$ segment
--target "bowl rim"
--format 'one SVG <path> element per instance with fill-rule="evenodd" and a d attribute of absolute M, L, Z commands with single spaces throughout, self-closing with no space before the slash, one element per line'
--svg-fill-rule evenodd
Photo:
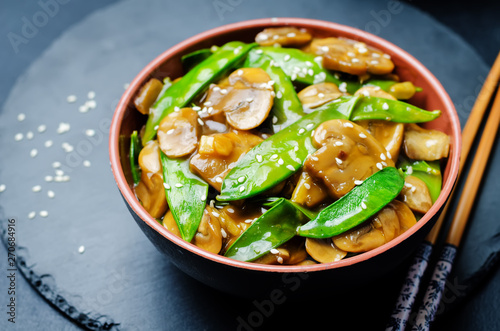
<path fill-rule="evenodd" d="M 449 96 L 437 78 L 422 64 L 414 57 L 399 47 L 384 39 L 362 30 L 337 23 L 313 19 L 285 17 L 248 20 L 221 26 L 197 34 L 177 44 L 163 52 L 142 69 L 130 84 L 117 105 L 111 123 L 109 137 L 109 150 L 111 169 L 119 190 L 129 206 L 146 224 L 166 239 L 196 255 L 227 266 L 251 270 L 281 273 L 302 272 L 310 272 L 347 267 L 370 259 L 390 250 L 417 232 L 431 220 L 431 215 L 435 215 L 443 207 L 455 184 L 458 174 L 461 145 L 461 130 L 458 115 Z M 431 86 L 444 105 L 450 116 L 452 131 L 457 133 L 451 140 L 452 147 L 451 154 L 448 160 L 451 164 L 449 169 L 448 180 L 444 183 L 441 194 L 428 212 L 413 226 L 405 232 L 382 246 L 346 259 L 334 262 L 303 266 L 285 265 L 268 265 L 239 261 L 206 251 L 176 236 L 150 216 L 136 198 L 125 177 L 121 166 L 119 152 L 119 136 L 121 124 L 126 110 L 137 90 L 145 79 L 160 65 L 174 55 L 205 39 L 224 34 L 250 28 L 281 26 L 287 25 L 300 27 L 333 31 L 341 34 L 367 41 L 367 43 L 382 47 L 390 55 L 397 54 L 410 63 L 411 67 L 415 68 Z"/>

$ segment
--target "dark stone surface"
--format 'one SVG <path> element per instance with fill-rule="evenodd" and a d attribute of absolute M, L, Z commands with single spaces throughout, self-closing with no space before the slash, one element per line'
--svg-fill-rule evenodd
<path fill-rule="evenodd" d="M 124 330 L 172 329 L 207 330 L 235 329 L 242 320 L 257 316 L 259 302 L 231 297 L 209 288 L 185 276 L 159 254 L 133 222 L 115 186 L 108 164 L 106 128 L 117 100 L 123 91 L 122 85 L 131 80 L 144 65 L 165 49 L 186 38 L 209 28 L 246 19 L 275 16 L 296 16 L 323 19 L 358 27 L 378 34 L 413 54 L 437 76 L 449 93 L 456 106 L 463 124 L 489 67 L 498 51 L 499 23 L 490 21 L 498 12 L 498 4 L 488 2 L 488 7 L 465 3 L 450 8 L 446 1 L 440 6 L 414 2 L 462 35 L 457 35 L 426 14 L 405 3 L 400 14 L 384 16 L 388 3 L 371 1 L 346 2 L 334 1 L 224 1 L 227 11 L 218 11 L 214 1 L 180 1 L 140 1 L 68 1 L 28 38 L 22 31 L 25 18 L 32 23 L 42 8 L 39 2 L 1 2 L 0 7 L 1 35 L 5 36 L 0 47 L 0 59 L 3 63 L 0 93 L 0 151 L 0 184 L 5 183 L 8 188 L 0 194 L 0 215 L 3 223 L 7 217 L 16 217 L 17 244 L 27 249 L 17 252 L 26 256 L 28 266 L 38 275 L 51 274 L 46 283 L 80 311 L 96 318 L 103 314 L 105 320 L 119 323 Z M 500 183 L 496 176 L 492 176 L 500 167 L 499 152 L 497 143 L 479 196 L 452 278 L 453 287 L 445 308 L 455 310 L 440 316 L 436 329 L 463 330 L 491 330 L 500 328 L 496 306 L 500 291 L 500 273 L 497 267 L 478 281 L 470 282 L 470 277 L 492 259 L 491 253 L 499 250 L 499 226 L 497 220 L 500 209 L 496 189 Z M 334 297 L 326 304 L 318 301 L 292 303 L 289 298 L 274 306 L 272 313 L 262 319 L 261 329 L 294 329 L 300 326 L 315 328 L 347 324 L 354 329 L 382 329 L 387 319 L 407 266 L 403 264 L 383 280 L 370 284 L 363 284 L 349 296 Z M 72 330 L 78 327 L 44 301 L 34 289 L 18 273 L 16 298 L 18 305 L 17 323 L 13 327 L 2 312 L 0 329 L 43 330 Z M 50 164 L 59 160 L 71 180 L 65 183 L 46 183 L 43 176 L 55 173 Z M 0 246 L 2 306 L 9 300 L 5 290 L 6 250 Z M 97 107 L 84 114 L 77 111 L 91 89 L 96 92 Z M 17 54 L 9 39 L 10 31 L 26 39 L 27 43 L 19 44 Z M 34 131 L 34 140 L 13 141 L 15 133 Z M 70 122 L 72 130 L 59 136 L 56 131 L 59 122 Z M 28 212 L 43 210 L 49 211 L 49 216 L 27 219 Z M 70 142 L 79 153 L 65 153 L 60 147 L 63 142 Z M 68 104 L 65 97 L 71 94 L 79 96 L 76 103 Z M 84 129 L 95 129 L 96 135 L 90 138 L 83 133 Z M 39 134 L 36 127 L 46 123 L 47 131 Z M 39 149 L 36 159 L 29 156 L 32 147 Z M 16 115 L 26 113 L 26 121 L 17 122 Z M 31 189 L 35 185 L 42 185 L 42 191 L 34 194 Z M 50 139 L 55 143 L 51 148 L 44 147 L 44 142 Z M 55 199 L 47 198 L 47 190 L 54 190 Z M 76 252 L 81 244 L 86 248 L 84 255 Z M 91 160 L 91 167 L 83 167 L 83 160 Z"/>

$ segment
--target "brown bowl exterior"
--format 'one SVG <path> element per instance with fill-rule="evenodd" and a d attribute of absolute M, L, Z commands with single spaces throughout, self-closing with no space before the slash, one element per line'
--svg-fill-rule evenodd
<path fill-rule="evenodd" d="M 300 294 L 325 292 L 325 281 L 329 291 L 336 292 L 351 288 L 360 282 L 370 281 L 390 271 L 412 253 L 430 230 L 436 221 L 451 192 L 457 178 L 461 145 L 460 123 L 452 102 L 439 81 L 416 59 L 398 47 L 376 36 L 357 29 L 325 21 L 295 18 L 274 18 L 253 20 L 227 25 L 204 32 L 186 40 L 164 52 L 144 68 L 132 82 L 118 104 L 111 124 L 109 146 L 112 171 L 125 203 L 139 226 L 154 245 L 185 273 L 210 286 L 228 293 L 248 297 L 269 297 L 279 292 Z M 145 119 L 134 107 L 133 100 L 140 87 L 152 77 L 161 78 L 167 76 L 174 78 L 182 76 L 181 56 L 195 50 L 225 43 L 234 40 L 252 42 L 256 34 L 266 27 L 286 25 L 305 28 L 318 37 L 338 36 L 362 41 L 391 55 L 396 67 L 396 73 L 404 80 L 412 81 L 416 85 L 424 89 L 409 101 L 426 110 L 442 110 L 442 116 L 424 127 L 438 129 L 451 136 L 450 155 L 443 176 L 443 187 L 441 195 L 433 206 L 416 225 L 390 242 L 371 251 L 337 262 L 305 266 L 272 266 L 238 261 L 207 252 L 175 236 L 149 215 L 137 200 L 132 190 L 132 183 L 126 151 L 120 150 L 133 130 L 140 128 Z"/>

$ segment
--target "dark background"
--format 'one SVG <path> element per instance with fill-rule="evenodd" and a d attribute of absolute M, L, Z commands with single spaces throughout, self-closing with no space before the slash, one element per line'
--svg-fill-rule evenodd
<path fill-rule="evenodd" d="M 10 31 L 18 31 L 22 24 L 21 17 L 39 10 L 39 5 L 34 1 L 1 0 L 0 5 L 0 109 L 6 99 L 15 81 L 33 61 L 37 59 L 51 43 L 70 27 L 91 13 L 117 1 L 106 1 L 90 0 L 84 1 L 74 0 L 64 5 L 64 9 L 54 18 L 26 45 L 20 45 L 21 52 L 15 53 L 8 40 L 7 36 Z M 412 5 L 430 14 L 438 21 L 444 24 L 470 44 L 483 59 L 487 65 L 491 66 L 500 48 L 500 1 L 407 1 Z M 500 289 L 500 272 L 497 267 L 475 291 L 466 302 L 461 304 L 439 324 L 439 329 L 456 329 L 455 316 L 460 316 L 458 320 L 477 330 L 491 330 L 500 328 L 500 324 L 496 306 L 497 302 L 492 301 Z M 24 330 L 23 325 L 40 325 L 41 329 L 53 330 L 74 329 L 74 325 L 45 302 L 29 285 L 24 279 L 18 276 L 18 300 L 23 303 L 19 307 L 20 317 L 15 329 Z M 2 270 L 5 270 L 4 247 L 0 248 Z M 171 276 L 181 279 L 183 275 L 179 273 Z M 211 292 L 200 285 L 200 291 Z M 138 309 L 146 308 L 140 306 L 140 299 L 137 303 Z M 5 319 L 2 308 L 1 320 Z M 198 286 L 195 281 L 189 286 Z M 0 297 L 4 295 L 2 285 Z M 214 290 L 212 295 L 218 295 Z"/>

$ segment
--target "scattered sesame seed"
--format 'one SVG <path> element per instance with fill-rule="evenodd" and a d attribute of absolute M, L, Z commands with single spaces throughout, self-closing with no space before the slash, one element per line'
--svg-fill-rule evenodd
<path fill-rule="evenodd" d="M 37 149 L 33 149 L 30 151 L 30 155 L 32 158 L 36 157 L 38 153 Z"/>
<path fill-rule="evenodd" d="M 175 105 L 174 110 L 175 112 L 179 112 L 180 111 L 180 107 L 176 106 Z"/>
<path fill-rule="evenodd" d="M 275 254 L 279 254 L 279 250 L 274 248 L 270 250 L 270 253 Z"/>
<path fill-rule="evenodd" d="M 78 112 L 84 113 L 88 112 L 89 108 L 87 105 L 88 104 L 83 104 L 85 105 L 80 105 L 78 109 L 80 111 Z"/>
<path fill-rule="evenodd" d="M 70 129 L 70 124 L 68 123 L 61 122 L 58 127 L 57 129 L 57 133 L 61 134 L 69 131 Z"/>
<path fill-rule="evenodd" d="M 337 164 L 339 164 L 339 165 L 343 163 L 341 159 L 336 157 L 335 159 Z"/>
<path fill-rule="evenodd" d="M 243 187 L 242 185 L 239 190 L 241 192 L 243 192 L 245 189 L 244 185 Z"/>
<path fill-rule="evenodd" d="M 46 142 L 45 140 L 44 146 L 47 148 L 51 147 L 53 145 L 53 141 L 51 140 L 47 140 Z"/>
<path fill-rule="evenodd" d="M 301 128 L 298 132 L 298 134 L 302 134 L 305 133 L 306 130 L 303 128 Z"/>
<path fill-rule="evenodd" d="M 216 178 L 215 176 L 215 181 L 219 183 L 223 183 L 221 182 L 223 181 L 221 177 L 217 176 Z"/>
<path fill-rule="evenodd" d="M 4 192 L 6 188 L 6 185 L 4 184 L 0 184 L 0 192 Z"/>
<path fill-rule="evenodd" d="M 48 176 L 44 176 L 46 177 L 44 178 L 46 182 L 52 182 L 53 180 L 53 176 L 47 175 Z"/>
<path fill-rule="evenodd" d="M 39 215 L 42 217 L 47 217 L 48 215 L 48 211 L 44 210 L 43 210 L 39 212 Z"/>
<path fill-rule="evenodd" d="M 329 51 L 329 47 L 327 46 L 322 46 L 321 48 L 321 52 L 322 51 L 325 53 Z"/>
<path fill-rule="evenodd" d="M 95 130 L 91 129 L 87 129 L 86 131 L 85 129 L 85 134 L 90 137 L 94 136 L 95 134 Z"/>
<path fill-rule="evenodd" d="M 256 160 L 260 163 L 261 163 L 263 159 L 261 155 L 259 154 L 256 155 Z"/>
<path fill-rule="evenodd" d="M 243 222 L 247 223 L 251 223 L 255 220 L 253 219 L 247 219 Z"/>
<path fill-rule="evenodd" d="M 359 137 L 362 138 L 367 138 L 367 136 L 363 133 L 359 133 Z"/>
<path fill-rule="evenodd" d="M 200 197 L 201 201 L 206 201 L 207 197 L 207 195 L 203 193 Z"/>
<path fill-rule="evenodd" d="M 381 160 L 386 160 L 386 155 L 383 153 L 382 152 L 380 156 Z"/>
<path fill-rule="evenodd" d="M 63 142 L 61 146 L 65 151 L 65 152 L 69 153 L 73 151 L 74 149 L 74 147 L 70 144 L 66 142 Z"/>
<path fill-rule="evenodd" d="M 19 121 L 24 121 L 26 117 L 27 116 L 23 113 L 19 113 L 21 114 L 18 114 L 17 119 Z"/>
<path fill-rule="evenodd" d="M 220 214 L 218 212 L 214 211 L 212 211 L 212 215 L 215 217 L 220 217 Z"/>
<path fill-rule="evenodd" d="M 296 152 L 300 149 L 299 148 L 298 146 L 295 146 L 293 150 Z"/>
<path fill-rule="evenodd" d="M 310 184 L 306 183 L 304 183 L 304 187 L 308 190 L 311 188 Z"/>
<path fill-rule="evenodd" d="M 357 58 L 352 58 L 351 61 L 353 63 L 358 63 L 361 61 Z"/>
<path fill-rule="evenodd" d="M 376 167 L 381 170 L 383 169 L 383 165 L 380 163 L 376 163 Z"/>
<path fill-rule="evenodd" d="M 383 54 L 383 58 L 384 57 L 388 59 L 391 59 L 391 56 L 388 54 Z"/>
<path fill-rule="evenodd" d="M 90 167 L 91 166 L 91 162 L 88 160 L 84 160 L 83 162 L 83 166 L 86 167 Z"/>
<path fill-rule="evenodd" d="M 362 201 L 361 204 L 362 209 L 367 209 L 367 207 L 365 203 L 365 202 Z"/>
<path fill-rule="evenodd" d="M 414 185 L 410 190 L 411 193 L 414 193 L 416 191 L 416 187 Z"/>
<path fill-rule="evenodd" d="M 375 64 L 379 64 L 379 61 L 377 60 L 374 60 L 370 61 L 370 64 L 377 65 Z"/>
<path fill-rule="evenodd" d="M 354 127 L 352 123 L 348 122 L 345 122 L 344 124 L 344 128 L 345 127 L 353 128 Z"/>
<path fill-rule="evenodd" d="M 277 163 L 280 165 L 283 165 L 284 163 L 283 159 L 280 158 Z"/>
<path fill-rule="evenodd" d="M 224 95 L 228 93 L 227 89 L 222 89 L 221 88 L 220 93 Z"/>
<path fill-rule="evenodd" d="M 412 166 L 408 166 L 407 169 L 406 173 L 407 175 L 411 175 L 413 173 L 413 169 Z"/>
<path fill-rule="evenodd" d="M 359 47 L 358 50 L 358 52 L 362 54 L 367 52 L 368 51 L 367 48 L 363 47 Z"/>
<path fill-rule="evenodd" d="M 205 124 L 201 118 L 197 118 L 198 123 L 202 126 Z"/>
<path fill-rule="evenodd" d="M 97 105 L 97 104 L 95 100 L 89 100 L 85 102 L 85 105 L 90 109 L 95 109 Z"/>
<path fill-rule="evenodd" d="M 381 164 L 385 167 L 389 166 L 388 165 L 385 161 L 382 161 Z"/>
<path fill-rule="evenodd" d="M 246 100 L 248 103 L 253 102 L 254 99 L 250 97 L 251 98 L 247 98 Z"/>
<path fill-rule="evenodd" d="M 285 167 L 291 171 L 295 171 L 295 169 L 292 165 L 288 165 Z"/>
<path fill-rule="evenodd" d="M 85 248 L 82 244 L 78 249 L 78 253 L 83 254 L 85 252 Z"/>
<path fill-rule="evenodd" d="M 357 185 L 361 185 L 363 182 L 364 181 L 358 180 L 354 180 L 354 184 Z"/>
<path fill-rule="evenodd" d="M 314 61 L 320 65 L 322 65 L 323 59 L 323 57 L 322 56 L 318 56 L 314 58 Z"/>
<path fill-rule="evenodd" d="M 24 137 L 22 133 L 18 133 L 14 136 L 14 140 L 17 141 L 19 141 L 23 139 L 23 137 Z"/>
<path fill-rule="evenodd" d="M 36 215 L 36 212 L 35 211 L 31 211 L 28 215 L 29 220 L 30 219 L 34 219 Z"/>
<path fill-rule="evenodd" d="M 270 160 L 276 160 L 279 156 L 277 154 L 273 154 L 270 158 Z"/>
<path fill-rule="evenodd" d="M 283 262 L 284 262 L 282 257 L 280 256 L 277 257 L 277 262 L 281 264 L 283 264 Z"/>
<path fill-rule="evenodd" d="M 154 131 L 157 131 L 159 129 L 159 125 L 157 125 L 154 127 Z"/>
<path fill-rule="evenodd" d="M 292 32 L 290 33 L 289 34 L 288 32 L 287 37 L 292 38 L 296 36 L 296 33 Z"/>
<path fill-rule="evenodd" d="M 344 82 L 342 83 L 338 86 L 339 90 L 340 91 L 344 93 L 348 92 L 347 91 L 347 84 L 348 83 Z"/>
<path fill-rule="evenodd" d="M 56 169 L 55 172 L 56 176 L 62 176 L 64 175 L 64 171 L 60 169 Z"/>
<path fill-rule="evenodd" d="M 246 178 L 243 176 L 242 176 L 238 178 L 238 182 L 241 183 L 243 183 L 244 182 Z"/>
<path fill-rule="evenodd" d="M 90 99 L 94 99 L 96 95 L 94 91 L 89 91 L 87 95 L 87 98 Z"/>
<path fill-rule="evenodd" d="M 42 124 L 38 126 L 37 131 L 40 133 L 42 133 L 46 131 L 46 125 Z"/>
<path fill-rule="evenodd" d="M 168 190 L 171 188 L 169 184 L 165 183 L 163 183 L 164 188 Z"/>
<path fill-rule="evenodd" d="M 125 83 L 123 84 L 123 88 L 124 90 L 129 89 L 127 88 L 131 85 L 129 83 Z"/>
<path fill-rule="evenodd" d="M 285 62 L 289 60 L 290 60 L 291 57 L 288 53 L 286 56 L 285 54 L 284 60 Z"/>
<path fill-rule="evenodd" d="M 57 161 L 55 162 L 53 162 L 52 165 L 53 168 L 57 168 L 61 166 L 61 163 Z"/>
<path fill-rule="evenodd" d="M 353 52 L 347 52 L 347 56 L 352 57 L 356 56 L 357 55 Z"/>
<path fill-rule="evenodd" d="M 370 55 L 374 58 L 379 58 L 380 56 L 381 55 L 377 53 L 373 53 Z"/>
<path fill-rule="evenodd" d="M 34 135 L 35 134 L 31 131 L 29 131 L 28 133 L 27 131 L 26 138 L 29 140 L 33 139 Z"/>
<path fill-rule="evenodd" d="M 50 190 L 47 192 L 47 196 L 50 198 L 54 198 L 55 196 L 55 195 L 54 191 Z"/>
<path fill-rule="evenodd" d="M 318 93 L 318 97 L 320 98 L 324 98 L 325 97 L 324 93 Z"/>
<path fill-rule="evenodd" d="M 179 183 L 177 183 L 176 182 L 175 187 L 179 188 L 183 187 L 183 184 Z"/>
<path fill-rule="evenodd" d="M 191 108 L 195 111 L 200 111 L 201 109 L 202 108 L 198 106 L 194 106 Z"/>
<path fill-rule="evenodd" d="M 278 21 L 278 18 L 276 17 L 272 17 L 271 19 L 271 23 L 272 22 L 274 23 Z"/>
<path fill-rule="evenodd" d="M 243 71 L 244 70 L 241 69 L 237 70 L 237 74 L 238 76 L 242 76 L 243 75 Z"/>
<path fill-rule="evenodd" d="M 340 141 L 336 141 L 335 144 L 335 146 L 342 146 L 343 144 L 344 143 Z"/>
<path fill-rule="evenodd" d="M 319 158 L 315 156 L 310 156 L 310 158 L 314 161 L 319 161 Z"/>
<path fill-rule="evenodd" d="M 392 156 L 388 150 L 386 153 L 388 158 L 391 159 L 392 159 Z"/>
<path fill-rule="evenodd" d="M 33 192 L 40 192 L 42 188 L 40 185 L 35 185 L 37 186 L 33 186 L 32 189 Z"/>
<path fill-rule="evenodd" d="M 67 102 L 69 103 L 73 103 L 77 101 L 77 99 L 76 95 L 68 95 L 66 99 Z"/>
<path fill-rule="evenodd" d="M 388 110 L 389 109 L 389 105 L 387 103 L 383 103 L 382 107 L 384 110 Z"/>

